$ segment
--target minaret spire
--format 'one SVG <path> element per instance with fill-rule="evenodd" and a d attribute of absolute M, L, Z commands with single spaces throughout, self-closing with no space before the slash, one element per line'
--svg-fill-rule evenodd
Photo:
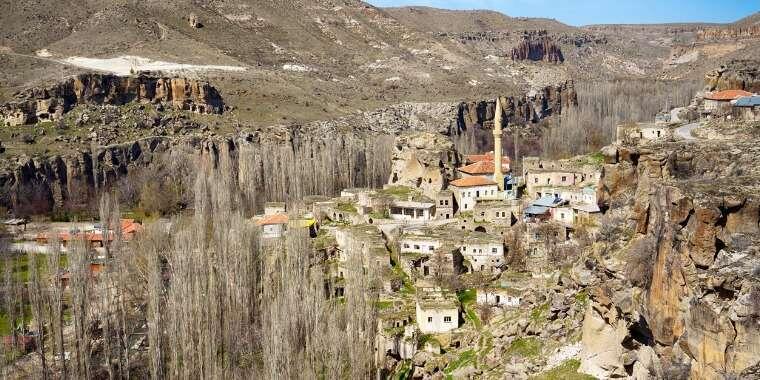
<path fill-rule="evenodd" d="M 497 96 L 495 110 L 493 134 L 494 138 L 494 172 L 493 179 L 497 184 L 500 191 L 504 191 L 504 175 L 502 171 L 502 113 L 501 98 Z"/>

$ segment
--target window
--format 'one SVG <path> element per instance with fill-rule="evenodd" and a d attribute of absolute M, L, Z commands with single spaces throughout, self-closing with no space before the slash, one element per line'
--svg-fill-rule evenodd
<path fill-rule="evenodd" d="M 534 183 L 538 183 L 539 179 L 537 177 L 535 178 L 534 179 Z"/>
<path fill-rule="evenodd" d="M 428 323 L 432 323 L 433 319 L 433 317 L 428 317 Z"/>
<path fill-rule="evenodd" d="M 546 184 L 550 184 L 550 178 L 547 178 L 546 182 L 548 183 Z"/>
<path fill-rule="evenodd" d="M 467 209 L 468 207 L 468 205 L 466 204 L 464 204 L 464 209 Z"/>
<path fill-rule="evenodd" d="M 440 200 L 440 205 L 444 205 L 444 200 Z"/>
<path fill-rule="evenodd" d="M 480 192 L 478 189 L 476 192 L 476 197 L 480 197 Z"/>
<path fill-rule="evenodd" d="M 444 316 L 444 322 L 447 323 L 451 323 L 451 317 L 449 316 Z"/>
<path fill-rule="evenodd" d="M 567 177 L 566 176 L 562 176 L 562 180 L 561 178 L 562 182 L 563 182 L 567 181 Z"/>
<path fill-rule="evenodd" d="M 492 253 L 497 253 L 498 251 L 498 249 L 494 247 L 493 249 L 492 247 Z"/>
<path fill-rule="evenodd" d="M 445 219 L 450 219 L 450 215 L 449 214 L 445 214 Z"/>
<path fill-rule="evenodd" d="M 414 249 L 419 250 L 420 248 L 420 246 L 418 245 L 414 245 Z"/>
<path fill-rule="evenodd" d="M 431 245 L 430 247 L 429 245 L 429 251 L 434 251 L 435 249 L 435 247 Z"/>
<path fill-rule="evenodd" d="M 445 205 L 449 206 L 447 205 L 449 205 L 449 201 L 447 200 L 445 200 Z"/>
<path fill-rule="evenodd" d="M 561 220 L 562 219 L 566 218 L 565 217 L 565 213 L 564 212 L 560 213 Z"/>
<path fill-rule="evenodd" d="M 404 246 L 404 248 L 409 248 L 410 247 L 408 243 L 405 243 Z"/>

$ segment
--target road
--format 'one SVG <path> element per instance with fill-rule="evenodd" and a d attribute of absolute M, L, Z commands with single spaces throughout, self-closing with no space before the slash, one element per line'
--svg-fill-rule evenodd
<path fill-rule="evenodd" d="M 695 129 L 701 126 L 699 122 L 695 122 L 693 123 L 687 124 L 676 129 L 675 131 L 677 136 L 681 137 L 685 140 L 696 140 L 696 138 L 691 135 L 691 132 Z"/>

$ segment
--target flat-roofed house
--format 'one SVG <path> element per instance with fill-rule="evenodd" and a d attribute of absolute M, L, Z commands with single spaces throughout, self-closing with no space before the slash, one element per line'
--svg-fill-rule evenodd
<path fill-rule="evenodd" d="M 501 236 L 478 232 L 472 232 L 465 237 L 460 248 L 460 252 L 469 263 L 473 271 L 491 271 L 489 272 L 499 271 L 505 263 L 504 250 L 504 245 Z"/>
<path fill-rule="evenodd" d="M 753 95 L 740 98 L 732 102 L 733 108 L 733 116 L 738 119 L 742 120 L 755 121 L 760 120 L 760 95 Z"/>
<path fill-rule="evenodd" d="M 407 201 L 395 200 L 391 203 L 390 212 L 390 216 L 393 220 L 416 221 L 428 221 L 432 219 L 435 205 L 432 201 Z"/>
<path fill-rule="evenodd" d="M 421 332 L 425 334 L 433 334 L 449 332 L 459 327 L 459 305 L 456 296 L 453 292 L 443 290 L 440 288 L 417 288 L 416 313 L 416 319 L 417 325 Z"/>
<path fill-rule="evenodd" d="M 460 178 L 450 183 L 450 189 L 452 190 L 457 203 L 459 212 L 468 211 L 472 211 L 478 200 L 485 199 L 497 199 L 499 190 L 496 182 L 485 177 L 474 176 L 472 177 Z"/>

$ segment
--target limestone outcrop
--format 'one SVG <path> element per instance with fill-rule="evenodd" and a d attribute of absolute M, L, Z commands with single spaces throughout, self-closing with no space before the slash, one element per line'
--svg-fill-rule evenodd
<path fill-rule="evenodd" d="M 224 110 L 224 104 L 221 96 L 217 90 L 207 82 L 194 79 L 174 77 L 160 77 L 143 74 L 130 77 L 122 77 L 105 74 L 82 74 L 65 80 L 47 88 L 33 88 L 19 93 L 13 101 L 0 106 L 0 116 L 7 125 L 20 125 L 49 120 L 57 120 L 78 104 L 106 105 L 122 105 L 134 102 L 163 104 L 176 109 L 205 114 L 221 114 Z"/>
<path fill-rule="evenodd" d="M 538 39 L 531 39 L 527 38 L 520 42 L 516 47 L 512 49 L 511 56 L 512 60 L 517 61 L 523 61 L 527 60 L 532 61 L 541 61 L 551 63 L 564 63 L 564 57 L 560 48 L 552 39 L 545 37 Z"/>
<path fill-rule="evenodd" d="M 706 83 L 708 91 L 719 91 L 731 89 L 740 89 L 755 93 L 760 91 L 760 60 L 736 60 L 730 62 L 723 66 L 706 74 Z"/>
<path fill-rule="evenodd" d="M 455 179 L 456 168 L 460 166 L 461 158 L 455 149 L 451 140 L 442 135 L 429 132 L 414 132 L 416 133 L 403 134 L 395 139 L 390 178 L 387 184 L 406 186 L 421 189 L 428 197 L 434 197 L 437 191 L 444 189 L 451 180 Z"/>
<path fill-rule="evenodd" d="M 584 324 L 584 371 L 599 376 L 632 375 L 641 359 L 643 347 L 656 353 L 656 361 L 638 370 L 646 378 L 670 378 L 685 376 L 696 379 L 720 379 L 741 377 L 744 372 L 750 373 L 760 361 L 758 350 L 760 346 L 760 274 L 757 270 L 760 265 L 760 203 L 756 195 L 760 185 L 760 173 L 753 162 L 753 155 L 760 153 L 754 142 L 733 140 L 719 144 L 698 141 L 698 146 L 670 143 L 644 147 L 613 147 L 605 150 L 606 159 L 599 194 L 604 209 L 628 210 L 626 225 L 634 231 L 629 241 L 623 241 L 619 257 L 609 257 L 599 263 L 608 279 L 595 291 L 589 292 L 594 305 Z M 606 350 L 616 351 L 621 360 L 615 360 Z"/>
<path fill-rule="evenodd" d="M 508 124 L 517 124 L 534 123 L 553 114 L 560 114 L 564 108 L 577 105 L 577 95 L 572 81 L 568 81 L 559 85 L 546 87 L 521 97 L 510 96 L 501 98 L 503 120 Z M 469 102 L 462 102 L 458 107 L 457 124 L 459 130 L 471 129 L 479 126 L 483 127 L 488 124 L 492 125 L 495 113 L 496 100 Z"/>

